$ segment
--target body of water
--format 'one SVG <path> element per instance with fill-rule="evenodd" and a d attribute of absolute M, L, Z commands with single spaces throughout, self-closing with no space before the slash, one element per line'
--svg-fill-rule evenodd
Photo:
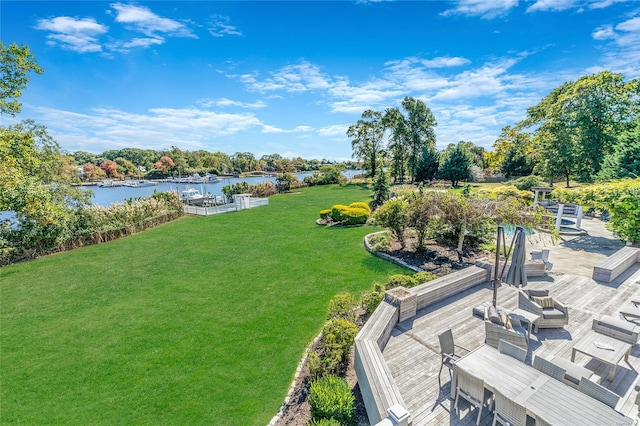
<path fill-rule="evenodd" d="M 194 188 L 198 190 L 202 193 L 209 193 L 212 195 L 223 196 L 222 188 L 227 185 L 231 185 L 238 182 L 244 181 L 250 184 L 257 184 L 261 182 L 270 181 L 275 184 L 276 178 L 268 176 L 256 176 L 258 177 L 231 178 L 221 178 L 220 182 L 201 184 L 188 184 L 164 182 L 160 182 L 152 186 L 136 187 L 118 186 L 114 187 L 82 186 L 83 190 L 91 190 L 94 194 L 91 199 L 92 205 L 107 206 L 116 203 L 121 203 L 128 199 L 140 197 L 147 197 L 151 195 L 156 191 L 162 192 L 169 191 L 178 191 L 178 193 L 189 188 Z M 14 223 L 16 219 L 13 212 L 0 212 L 0 221 L 7 219 Z M 343 173 L 349 180 L 354 176 L 365 172 L 362 170 L 348 170 Z M 294 175 L 301 181 L 307 176 L 312 175 L 311 171 L 304 173 L 298 173 Z"/>
<path fill-rule="evenodd" d="M 220 178 L 220 182 L 199 184 L 189 184 L 165 182 L 160 182 L 153 186 L 135 187 L 125 187 L 127 186 L 113 187 L 83 186 L 83 189 L 93 191 L 94 195 L 91 200 L 93 205 L 108 206 L 114 203 L 119 203 L 131 198 L 151 196 L 156 191 L 161 192 L 172 191 L 176 191 L 180 194 L 183 191 L 190 188 L 194 188 L 204 194 L 208 193 L 212 195 L 223 196 L 222 188 L 227 185 L 232 185 L 236 183 L 244 181 L 252 185 L 267 181 L 276 183 L 276 177 L 266 176 L 255 176 L 257 177 L 227 178 Z M 365 172 L 361 170 L 347 170 L 343 174 L 349 179 Z M 298 173 L 294 175 L 301 181 L 307 176 L 313 175 L 310 171 L 306 173 Z"/>

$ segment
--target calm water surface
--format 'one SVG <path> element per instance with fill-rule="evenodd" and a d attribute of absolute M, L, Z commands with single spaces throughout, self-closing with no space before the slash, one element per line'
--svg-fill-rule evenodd
<path fill-rule="evenodd" d="M 202 184 L 187 184 L 164 182 L 159 183 L 156 185 L 136 188 L 123 186 L 119 187 L 82 186 L 83 189 L 93 191 L 94 195 L 91 200 L 93 205 L 108 206 L 114 203 L 119 203 L 132 198 L 150 196 L 156 191 L 160 192 L 171 191 L 178 191 L 178 193 L 186 189 L 193 188 L 198 190 L 202 193 L 209 193 L 212 195 L 223 196 L 222 188 L 227 185 L 231 185 L 242 181 L 252 184 L 257 184 L 261 182 L 269 181 L 275 184 L 276 178 L 259 176 L 260 177 L 230 178 L 221 178 L 221 182 Z M 348 170 L 343 173 L 349 179 L 355 175 L 362 174 L 363 170 Z M 307 176 L 312 175 L 312 173 L 299 173 L 294 175 L 301 181 Z"/>

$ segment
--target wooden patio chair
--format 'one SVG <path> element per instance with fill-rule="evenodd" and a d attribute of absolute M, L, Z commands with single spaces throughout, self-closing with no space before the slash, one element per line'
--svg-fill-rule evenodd
<path fill-rule="evenodd" d="M 539 356 L 535 356 L 533 363 L 533 367 L 545 374 L 559 381 L 564 382 L 566 371 L 565 369 Z"/>
<path fill-rule="evenodd" d="M 579 390 L 595 399 L 596 399 L 615 409 L 620 397 L 615 393 L 604 387 L 588 379 L 582 378 L 579 383 L 578 390 Z"/>
<path fill-rule="evenodd" d="M 473 406 L 478 407 L 478 415 L 476 425 L 479 425 L 480 420 L 485 399 L 485 393 L 484 382 L 482 379 L 475 377 L 463 370 L 458 368 L 456 371 L 457 378 L 456 395 L 454 406 L 457 414 L 459 415 L 459 407 L 458 407 L 460 396 L 466 400 Z"/>
<path fill-rule="evenodd" d="M 508 355 L 524 363 L 527 355 L 527 351 L 513 344 L 503 340 L 498 341 L 498 349 L 500 353 Z"/>
<path fill-rule="evenodd" d="M 455 344 L 454 341 L 451 328 L 438 336 L 441 350 L 441 364 L 439 372 L 439 382 L 443 366 L 446 366 L 449 370 L 450 378 L 453 365 L 461 356 L 456 352 L 456 348 L 459 348 L 468 352 L 470 352 L 470 350 L 464 347 Z"/>
<path fill-rule="evenodd" d="M 495 426 L 497 422 L 505 426 L 526 426 L 527 415 L 525 407 L 509 399 L 500 393 L 498 392 L 494 392 L 494 400 L 495 406 L 494 417 L 492 425 Z"/>

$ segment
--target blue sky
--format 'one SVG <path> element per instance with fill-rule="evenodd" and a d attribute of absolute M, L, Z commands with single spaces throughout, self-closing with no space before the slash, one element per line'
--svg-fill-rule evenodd
<path fill-rule="evenodd" d="M 610 0 L 463 0 L 441 1 L 255 1 L 158 1 L 144 2 L 58 1 L 1 1 L 0 33 L 4 43 L 28 44 L 45 72 L 34 76 L 22 98 L 23 110 L 18 119 L 32 119 L 45 126 L 64 150 L 94 152 L 131 147 L 159 150 L 176 146 L 181 149 L 265 154 L 339 160 L 351 159 L 351 145 L 345 131 L 369 108 L 380 110 L 398 106 L 405 95 L 421 99 L 430 107 L 438 123 L 436 130 L 438 149 L 465 139 L 490 150 L 501 129 L 524 118 L 526 111 L 561 83 L 603 70 L 623 73 L 627 79 L 640 77 L 640 1 Z M 3 124 L 10 124 L 11 118 L 2 117 Z"/>

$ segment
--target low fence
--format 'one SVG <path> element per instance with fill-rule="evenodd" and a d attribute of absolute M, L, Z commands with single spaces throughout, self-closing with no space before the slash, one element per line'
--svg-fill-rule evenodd
<path fill-rule="evenodd" d="M 184 213 L 205 216 L 237 211 L 256 207 L 268 205 L 268 198 L 250 198 L 241 202 L 211 206 L 206 206 L 185 205 L 183 208 Z"/>

